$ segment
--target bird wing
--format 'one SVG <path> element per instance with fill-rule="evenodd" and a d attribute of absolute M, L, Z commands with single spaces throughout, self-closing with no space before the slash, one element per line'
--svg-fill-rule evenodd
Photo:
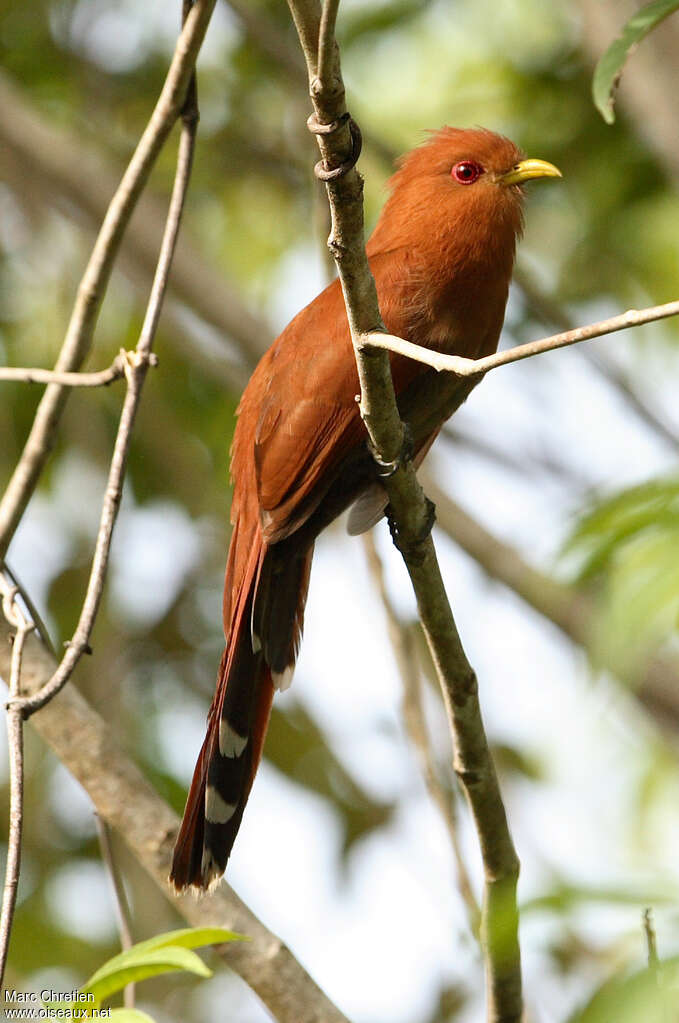
<path fill-rule="evenodd" d="M 261 360 L 242 399 L 232 453 L 231 471 L 235 484 L 234 501 L 236 508 L 248 498 L 246 492 L 254 475 L 263 535 L 267 543 L 277 542 L 298 528 L 314 511 L 332 483 L 343 459 L 363 438 L 364 432 L 355 398 L 359 386 L 341 290 L 336 280 L 293 319 Z"/>
<path fill-rule="evenodd" d="M 342 464 L 366 438 L 358 407 L 359 382 L 340 283 L 335 281 L 293 319 L 260 362 L 241 403 L 232 459 L 232 477 L 237 481 L 245 476 L 244 465 L 253 456 L 263 535 L 267 543 L 277 542 L 300 527 L 318 506 L 335 479 Z M 374 254 L 370 261 L 388 330 L 407 333 L 409 325 L 392 294 L 403 288 L 404 264 L 395 252 Z M 400 393 L 423 369 L 418 363 L 397 356 L 391 359 L 396 393 Z"/>

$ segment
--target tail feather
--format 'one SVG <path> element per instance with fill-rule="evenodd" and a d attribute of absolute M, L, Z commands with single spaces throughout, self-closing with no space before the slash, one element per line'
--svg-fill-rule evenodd
<path fill-rule="evenodd" d="M 240 581 L 230 580 L 228 575 L 230 621 L 226 622 L 227 647 L 222 655 L 215 694 L 208 716 L 207 734 L 197 761 L 182 823 L 175 847 L 170 879 L 178 890 L 191 886 L 206 888 L 224 872 L 243 814 L 261 757 L 270 714 L 277 671 L 293 667 L 301 632 L 311 555 L 293 559 L 291 568 L 278 572 L 275 566 L 281 562 L 266 545 L 257 530 Z M 262 623 L 263 637 L 254 628 L 259 621 L 255 609 L 265 605 L 274 612 L 273 618 Z M 286 664 L 272 663 L 274 651 Z"/>

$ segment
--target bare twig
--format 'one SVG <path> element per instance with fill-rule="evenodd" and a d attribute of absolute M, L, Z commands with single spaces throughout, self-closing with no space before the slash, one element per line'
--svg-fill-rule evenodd
<path fill-rule="evenodd" d="M 679 444 L 679 431 L 656 407 L 647 401 L 633 381 L 627 378 L 623 372 L 599 351 L 586 346 L 579 350 L 586 360 L 607 383 L 614 388 L 641 422 L 655 433 L 674 450 Z M 520 267 L 516 269 L 514 277 L 529 308 L 544 322 L 557 327 L 563 332 L 575 329 L 575 324 L 566 309 L 557 301 L 543 291 L 524 269 Z"/>
<path fill-rule="evenodd" d="M 125 376 L 125 367 L 131 354 L 122 349 L 109 367 L 103 370 L 89 373 L 79 372 L 60 372 L 38 368 L 0 367 L 0 381 L 13 381 L 26 383 L 47 384 L 58 384 L 65 387 L 93 387 L 108 386 L 113 382 Z M 158 358 L 154 355 L 149 357 L 149 364 L 153 366 L 157 365 Z"/>
<path fill-rule="evenodd" d="M 137 766 L 115 744 L 110 724 L 97 715 L 75 687 L 65 687 L 56 699 L 31 719 L 31 726 L 46 741 L 69 771 L 86 789 L 98 813 L 113 827 L 168 900 L 191 926 L 220 926 L 248 935 L 251 941 L 232 943 L 218 948 L 215 953 L 252 988 L 279 1023 L 348 1023 L 346 1018 L 309 976 L 280 938 L 267 929 L 225 881 L 198 900 L 191 895 L 177 896 L 167 882 L 172 848 L 179 822 L 177 816 L 152 788 Z M 25 647 L 22 678 L 23 691 L 37 692 L 53 674 L 56 661 L 35 636 L 29 636 Z M 7 642 L 10 627 L 0 618 L 0 677 L 8 677 L 11 659 Z"/>
<path fill-rule="evenodd" d="M 379 461 L 397 467 L 385 482 L 394 521 L 397 526 L 404 558 L 417 598 L 419 613 L 442 688 L 455 748 L 455 769 L 469 799 L 481 846 L 485 875 L 482 933 L 488 992 L 488 1020 L 518 1023 L 522 1014 L 521 978 L 516 889 L 519 868 L 481 718 L 476 677 L 464 653 L 446 595 L 429 530 L 430 512 L 410 461 L 402 459 L 404 432 L 397 410 L 387 354 L 366 343 L 366 338 L 384 330 L 364 247 L 361 181 L 354 169 L 326 183 L 332 216 L 330 246 L 338 266 L 357 363 L 361 392 L 360 411 Z M 317 136 L 325 168 L 341 167 L 353 149 L 344 101 L 344 92 L 336 47 L 324 80 L 318 76 L 318 51 L 321 14 L 317 0 L 288 0 L 306 59 L 316 125 L 335 126 L 335 130 Z"/>
<path fill-rule="evenodd" d="M 18 588 L 8 583 L 0 572 L 0 591 L 4 616 L 8 624 L 14 628 L 9 678 L 9 701 L 6 709 L 10 775 L 9 835 L 0 927 L 0 989 L 4 977 L 19 880 L 23 823 L 24 758 L 23 733 L 23 717 L 21 709 L 17 702 L 20 692 L 22 660 L 26 638 L 35 626 L 26 618 L 16 600 Z"/>
<path fill-rule="evenodd" d="M 90 349 L 97 317 L 126 226 L 158 155 L 174 123 L 182 110 L 198 53 L 216 0 L 198 0 L 189 13 L 182 31 L 158 102 L 108 210 L 81 283 L 67 332 L 55 369 L 60 372 L 73 372 L 79 368 Z M 0 505 L 0 564 L 4 558 L 10 542 L 39 478 L 52 446 L 58 424 L 70 390 L 51 383 L 43 396 L 24 450 Z"/>
<path fill-rule="evenodd" d="M 133 353 L 126 353 L 124 368 L 128 386 L 121 414 L 108 477 L 87 591 L 76 630 L 55 673 L 39 692 L 20 701 L 23 715 L 29 717 L 52 699 L 66 683 L 83 654 L 91 651 L 89 642 L 101 599 L 114 527 L 120 503 L 132 431 L 148 367 L 152 359 L 151 347 L 158 324 L 190 175 L 198 114 L 191 76 L 182 112 L 183 125 L 179 145 L 177 167 L 167 220 L 148 306 L 137 347 Z"/>
<path fill-rule="evenodd" d="M 610 318 L 513 347 L 479 359 L 468 359 L 432 351 L 408 341 L 383 332 L 368 333 L 358 338 L 359 349 L 376 348 L 392 351 L 432 367 L 438 371 L 448 371 L 460 377 L 472 377 L 502 366 L 554 350 L 636 326 L 679 315 L 679 300 L 640 310 L 632 309 Z"/>
<path fill-rule="evenodd" d="M 653 913 L 651 907 L 646 907 L 643 912 L 642 919 L 647 948 L 647 959 L 649 970 L 657 970 L 659 963 L 659 959 L 657 949 L 657 943 L 653 919 Z"/>
<path fill-rule="evenodd" d="M 131 948 L 133 943 L 131 917 L 128 903 L 121 875 L 114 858 L 108 824 L 96 810 L 94 815 L 100 849 L 103 861 L 111 881 L 121 946 L 123 950 Z M 126 1008 L 133 1008 L 135 1004 L 135 986 L 132 982 L 124 987 L 124 1004 Z"/>
<path fill-rule="evenodd" d="M 333 53 L 335 46 L 335 28 L 339 4 L 339 0 L 324 0 L 321 11 L 318 42 L 317 76 L 326 89 L 331 80 Z"/>
<path fill-rule="evenodd" d="M 434 758 L 431 741 L 428 733 L 422 701 L 422 679 L 412 632 L 399 616 L 388 593 L 381 560 L 375 545 L 373 531 L 364 534 L 364 544 L 369 570 L 382 601 L 386 614 L 389 635 L 403 686 L 404 721 L 417 756 L 429 795 L 441 814 L 449 835 L 457 870 L 457 884 L 467 915 L 470 930 L 475 937 L 479 937 L 480 911 L 459 841 L 456 793 L 454 787 L 446 788 L 442 785 Z"/>

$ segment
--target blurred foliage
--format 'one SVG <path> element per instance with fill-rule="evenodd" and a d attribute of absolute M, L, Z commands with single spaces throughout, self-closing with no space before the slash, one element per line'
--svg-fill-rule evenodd
<path fill-rule="evenodd" d="M 625 112 L 608 128 L 591 103 L 592 64 L 578 7 L 566 0 L 547 5 L 530 0 L 498 5 L 486 0 L 346 0 L 337 23 L 351 109 L 365 132 L 366 222 L 375 222 L 392 159 L 441 123 L 488 125 L 513 137 L 529 154 L 550 159 L 564 170 L 563 188 L 533 193 L 521 256 L 554 301 L 582 323 L 610 310 L 676 298 L 679 203 L 673 171 L 649 146 L 647 130 Z M 174 295 L 158 336 L 159 368 L 149 376 L 135 433 L 117 544 L 95 637 L 96 660 L 79 671 L 78 683 L 164 796 L 180 811 L 188 774 L 171 738 L 197 746 L 221 648 L 220 592 L 228 533 L 228 454 L 239 395 L 224 383 L 223 354 L 238 347 L 238 338 L 219 335 L 203 308 L 186 306 Z M 200 62 L 201 127 L 184 229 L 198 255 L 196 277 L 209 267 L 235 285 L 271 337 L 323 279 L 319 244 L 326 227 L 311 174 L 316 145 L 306 129 L 307 88 L 286 6 L 273 0 L 247 4 L 251 21 L 220 2 Z M 163 80 L 179 17 L 179 7 L 98 0 L 0 0 L 0 65 L 38 115 L 98 153 L 118 175 L 142 131 Z M 652 647 L 675 644 L 679 586 L 677 477 L 641 462 L 622 482 L 586 462 L 590 452 L 556 432 L 547 455 L 568 483 L 579 474 L 602 482 L 586 495 L 573 484 L 562 505 L 576 523 L 566 551 L 578 564 L 577 580 L 598 594 L 592 656 L 631 662 Z M 76 985 L 117 947 L 111 912 L 87 806 L 51 756 L 28 737 L 26 839 L 22 879 L 7 985 L 27 990 L 49 970 Z M 35 161 L 0 143 L 0 359 L 12 365 L 50 365 L 58 351 L 92 239 L 90 219 L 76 198 L 51 187 Z M 107 465 L 120 409 L 121 388 L 72 394 L 56 448 L 10 559 L 26 582 L 59 645 L 71 635 L 82 601 Z M 577 1021 L 655 1019 L 659 995 L 648 972 L 638 974 L 640 940 L 620 953 L 614 936 L 593 948 L 577 911 L 611 901 L 636 903 L 641 884 L 624 889 L 603 881 L 566 880 L 547 864 L 524 903 L 548 909 L 558 919 L 559 939 L 544 942 L 533 981 L 566 976 L 581 1005 L 623 960 L 626 972 L 597 993 Z M 336 886 L 351 888 L 351 855 L 397 825 L 419 782 L 377 795 L 311 707 L 292 701 L 275 708 L 265 755 L 279 773 L 329 806 L 338 824 Z M 123 258 L 100 319 L 91 366 L 105 367 L 120 347 L 134 345 L 142 320 L 147 277 Z M 676 782 L 676 750 L 647 736 L 647 721 L 634 725 L 644 746 L 645 781 L 630 800 L 630 830 L 656 841 L 649 822 Z M 549 783 L 548 751 L 537 737 L 520 749 L 499 730 L 492 744 L 511 802 Z M 630 379 L 644 379 L 651 402 L 661 402 L 658 376 L 648 375 L 651 347 L 662 383 L 673 375 L 678 326 L 674 320 L 639 334 L 625 349 Z M 8 480 L 30 426 L 40 392 L 27 386 L 3 384 L 0 405 L 0 478 Z M 421 983 L 431 996 L 417 1021 L 479 1018 L 463 962 L 453 976 L 434 969 Z M 168 930 L 178 921 L 120 844 L 116 851 L 128 884 L 137 936 Z M 165 1020 L 201 1019 L 190 982 L 168 995 L 162 982 L 150 983 L 149 1005 Z M 449 762 L 448 736 L 438 697 L 430 694 L 428 711 L 442 766 Z M 165 203 L 173 175 L 173 140 L 154 170 L 150 191 Z M 71 863 L 98 895 L 77 888 L 90 922 L 67 912 Z M 528 302 L 511 309 L 513 334 L 527 337 L 542 317 Z M 537 415 L 544 399 L 528 386 L 520 402 Z M 398 745 L 396 735 L 371 722 L 381 741 Z M 668 945 L 679 937 L 677 920 L 666 919 Z M 573 999 L 555 1004 L 551 1015 L 563 1019 Z M 663 900 L 661 881 L 642 890 Z M 529 445 L 512 455 L 530 463 Z M 3 787 L 0 815 L 7 817 L 7 790 Z M 544 479 L 531 492 L 538 503 Z"/>
<path fill-rule="evenodd" d="M 73 1010 L 84 1008 L 89 1016 L 100 1009 L 103 1002 L 123 991 L 128 985 L 172 972 L 188 972 L 204 978 L 212 976 L 212 972 L 192 950 L 195 948 L 243 940 L 243 936 L 222 928 L 189 928 L 156 935 L 146 941 L 136 943 L 105 962 L 86 982 L 79 990 L 79 996 L 69 1003 L 44 1001 L 45 1008 L 69 1007 Z M 134 1023 L 134 1010 L 118 1010 L 110 1014 L 121 1022 Z"/>
<path fill-rule="evenodd" d="M 674 478 L 657 478 L 598 502 L 580 519 L 565 548 L 565 553 L 574 555 L 581 561 L 577 579 L 600 592 L 601 611 L 593 640 L 593 655 L 602 662 L 621 666 L 639 663 L 643 657 L 676 635 L 679 621 L 679 482 Z"/>
<path fill-rule="evenodd" d="M 676 1017 L 679 1006 L 679 960 L 674 958 L 621 979 L 617 978 L 600 989 L 582 1011 L 577 1012 L 568 1023 L 608 1023 L 613 1019 L 618 1023 L 635 1023 L 643 1019 L 645 1023 L 664 1023 Z"/>
<path fill-rule="evenodd" d="M 655 0 L 645 5 L 633 15 L 625 25 L 620 37 L 616 38 L 597 64 L 593 80 L 593 100 L 607 123 L 613 123 L 615 118 L 614 109 L 614 92 L 627 58 L 649 32 L 655 28 L 659 23 L 679 8 L 678 0 Z"/>

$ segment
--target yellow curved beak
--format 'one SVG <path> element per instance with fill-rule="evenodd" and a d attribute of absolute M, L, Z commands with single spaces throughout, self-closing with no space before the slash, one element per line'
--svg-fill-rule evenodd
<path fill-rule="evenodd" d="M 525 159 L 518 163 L 509 171 L 498 178 L 498 182 L 504 185 L 510 185 L 521 184 L 525 181 L 538 178 L 555 177 L 562 177 L 560 170 L 551 163 L 538 159 Z"/>

